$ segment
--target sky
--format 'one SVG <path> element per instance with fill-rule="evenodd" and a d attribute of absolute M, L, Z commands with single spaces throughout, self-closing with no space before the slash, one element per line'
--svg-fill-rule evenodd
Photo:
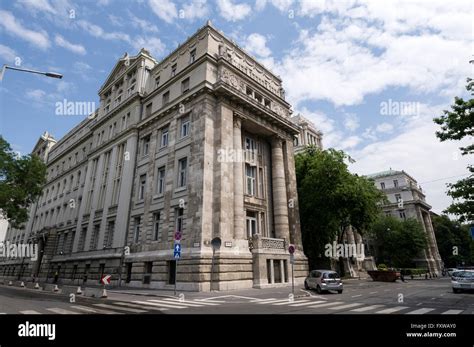
<path fill-rule="evenodd" d="M 290 0 L 261 0 L 251 1 L 229 0 L 89 0 L 83 1 L 61 0 L 0 0 L 0 63 L 25 68 L 61 73 L 65 76 L 60 80 L 42 76 L 7 70 L 0 85 L 0 134 L 10 142 L 14 150 L 22 154 L 29 153 L 42 133 L 47 130 L 58 140 L 82 120 L 81 116 L 56 115 L 56 103 L 65 101 L 99 103 L 97 92 L 118 60 L 126 52 L 133 56 L 144 46 L 158 60 L 162 59 L 209 21 L 281 78 L 294 114 L 300 113 L 314 122 L 323 133 L 323 146 L 345 150 L 356 162 L 349 165 L 352 172 L 366 174 L 392 169 L 405 171 L 418 180 L 435 212 L 439 213 L 452 202 L 446 194 L 446 184 L 467 176 L 467 165 L 474 162 L 472 156 L 461 156 L 458 147 L 473 140 L 439 142 L 434 133 L 440 128 L 432 121 L 451 105 L 455 96 L 470 98 L 465 89 L 466 78 L 473 75 L 473 65 L 468 63 L 473 57 L 473 1 L 418 0 L 409 1 L 321 0 L 296 1 Z"/>

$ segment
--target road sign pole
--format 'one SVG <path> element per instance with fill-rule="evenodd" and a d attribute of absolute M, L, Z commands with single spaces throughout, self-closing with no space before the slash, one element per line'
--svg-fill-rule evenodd
<path fill-rule="evenodd" d="M 294 296 L 294 261 L 290 262 L 293 264 L 291 264 L 292 270 L 292 293 Z"/>
<path fill-rule="evenodd" d="M 175 278 L 174 293 L 175 297 L 177 294 L 177 274 L 178 262 L 178 258 L 176 258 L 175 273 Z"/>

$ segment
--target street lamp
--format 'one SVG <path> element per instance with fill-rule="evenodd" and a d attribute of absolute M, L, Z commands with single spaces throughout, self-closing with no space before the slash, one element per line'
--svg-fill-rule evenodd
<path fill-rule="evenodd" d="M 0 72 L 0 81 L 4 80 L 3 79 L 4 74 L 6 70 L 7 69 L 8 69 L 25 72 L 33 73 L 47 76 L 48 77 L 60 79 L 64 76 L 61 74 L 56 73 L 52 72 L 44 72 L 28 69 L 24 69 L 13 67 L 7 65 L 3 65 L 3 66 Z"/>

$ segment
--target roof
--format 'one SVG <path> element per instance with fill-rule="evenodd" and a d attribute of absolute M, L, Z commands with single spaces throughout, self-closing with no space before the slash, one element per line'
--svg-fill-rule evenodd
<path fill-rule="evenodd" d="M 371 174 L 366 175 L 366 177 L 371 178 L 378 178 L 383 177 L 396 175 L 403 174 L 405 173 L 402 171 L 398 171 L 390 169 L 390 170 L 383 171 Z"/>

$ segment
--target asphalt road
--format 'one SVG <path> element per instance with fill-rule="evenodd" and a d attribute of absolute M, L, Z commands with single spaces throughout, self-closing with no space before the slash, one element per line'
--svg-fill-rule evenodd
<path fill-rule="evenodd" d="M 343 294 L 327 293 L 319 295 L 312 291 L 306 291 L 301 288 L 296 288 L 294 297 L 290 296 L 291 287 L 260 290 L 253 289 L 227 292 L 199 293 L 184 293 L 180 296 L 176 297 L 158 292 L 146 293 L 149 295 L 132 295 L 133 291 L 109 293 L 109 299 L 76 297 L 74 302 L 66 295 L 5 286 L 0 286 L 0 314 L 250 314 L 412 314 L 474 314 L 474 292 L 455 294 L 452 291 L 448 278 L 429 280 L 412 280 L 405 283 L 399 282 L 389 283 L 366 281 L 346 281 Z"/>

